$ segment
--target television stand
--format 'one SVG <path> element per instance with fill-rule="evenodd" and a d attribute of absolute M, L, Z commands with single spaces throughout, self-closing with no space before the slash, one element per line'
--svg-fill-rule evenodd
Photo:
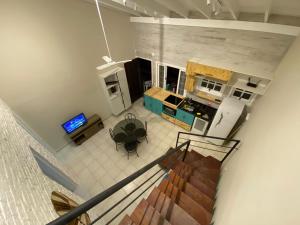
<path fill-rule="evenodd" d="M 79 145 L 83 143 L 83 142 L 87 140 L 99 131 L 104 128 L 103 122 L 102 121 L 100 117 L 96 114 L 95 114 L 89 118 L 88 119 L 87 123 L 76 130 L 73 133 L 69 134 L 68 135 L 71 140 L 76 144 Z"/>

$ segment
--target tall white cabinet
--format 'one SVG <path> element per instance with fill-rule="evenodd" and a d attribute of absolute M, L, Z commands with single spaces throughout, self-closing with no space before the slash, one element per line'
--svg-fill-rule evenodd
<path fill-rule="evenodd" d="M 103 90 L 107 101 L 109 104 L 112 114 L 117 115 L 118 115 L 122 112 L 127 109 L 131 106 L 131 101 L 128 86 L 127 80 L 124 68 L 119 66 L 117 67 L 110 68 L 104 72 L 102 71 L 98 73 L 98 77 Z"/>

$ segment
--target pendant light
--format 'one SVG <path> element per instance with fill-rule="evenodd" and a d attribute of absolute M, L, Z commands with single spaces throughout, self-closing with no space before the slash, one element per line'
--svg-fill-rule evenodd
<path fill-rule="evenodd" d="M 103 70 L 109 68 L 111 66 L 119 64 L 123 64 L 132 60 L 125 60 L 117 62 L 113 61 L 110 50 L 107 38 L 103 21 L 99 4 L 98 0 L 95 0 L 96 5 L 99 18 L 105 41 L 106 48 L 108 53 L 108 56 L 103 56 L 102 59 L 107 63 L 100 66 L 96 67 L 97 70 Z"/>

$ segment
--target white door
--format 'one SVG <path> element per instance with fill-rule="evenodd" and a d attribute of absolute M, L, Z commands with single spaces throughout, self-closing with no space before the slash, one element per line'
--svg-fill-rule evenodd
<path fill-rule="evenodd" d="M 110 99 L 110 103 L 112 112 L 114 115 L 118 115 L 122 112 L 124 111 L 124 107 L 120 91 L 119 93 L 115 94 L 117 95 L 115 96 Z"/>
<path fill-rule="evenodd" d="M 125 107 L 127 110 L 131 105 L 131 99 L 130 97 L 128 85 L 126 75 L 124 70 L 121 71 L 117 73 L 117 74 L 119 82 L 121 89 L 121 91 L 123 96 Z"/>

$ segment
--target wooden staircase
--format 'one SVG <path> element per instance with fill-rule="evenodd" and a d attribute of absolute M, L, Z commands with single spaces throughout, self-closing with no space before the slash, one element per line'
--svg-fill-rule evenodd
<path fill-rule="evenodd" d="M 162 163 L 162 166 L 170 170 L 167 177 L 156 187 L 151 192 L 147 199 L 143 199 L 135 209 L 130 216 L 126 215 L 119 224 L 122 225 L 207 225 L 211 224 L 213 210 L 218 181 L 220 173 L 221 162 L 211 156 L 205 157 L 194 151 L 192 151 L 187 153 L 184 163 L 183 161 L 177 159 L 178 154 L 174 154 Z"/>

